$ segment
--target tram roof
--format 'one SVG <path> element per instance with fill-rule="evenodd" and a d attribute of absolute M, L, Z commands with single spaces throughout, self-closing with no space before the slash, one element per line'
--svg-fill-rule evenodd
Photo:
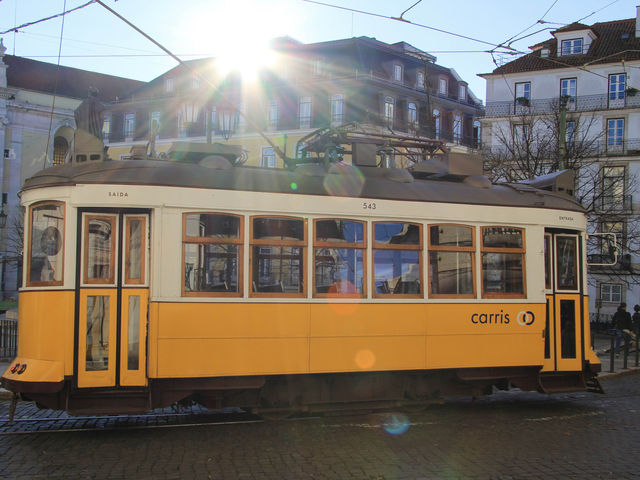
<path fill-rule="evenodd" d="M 57 186 L 89 184 L 138 185 L 213 189 L 309 195 L 332 196 L 426 202 L 561 209 L 576 211 L 585 211 L 575 199 L 564 194 L 541 190 L 525 184 L 493 184 L 486 188 L 449 177 L 438 179 L 416 179 L 407 183 L 389 178 L 390 169 L 370 167 L 359 167 L 359 173 L 327 173 L 319 176 L 316 169 L 312 174 L 286 170 L 242 166 L 225 169 L 217 169 L 190 163 L 156 160 L 110 160 L 102 162 L 88 163 L 79 165 L 65 164 L 44 169 L 26 180 L 23 190 Z M 357 172 L 353 167 L 345 171 Z"/>

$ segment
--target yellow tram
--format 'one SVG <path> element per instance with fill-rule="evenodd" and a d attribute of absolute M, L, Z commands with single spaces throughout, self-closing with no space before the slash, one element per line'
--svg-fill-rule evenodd
<path fill-rule="evenodd" d="M 77 413 L 139 412 L 191 400 L 210 408 L 237 407 L 259 411 L 338 408 L 345 405 L 423 404 L 448 395 L 481 393 L 511 386 L 544 392 L 599 390 L 596 376 L 601 366 L 590 346 L 585 257 L 586 216 L 578 203 L 568 195 L 524 185 L 493 185 L 481 176 L 455 168 L 454 162 L 419 161 L 410 169 L 392 168 L 364 141 L 352 147 L 352 164 L 331 161 L 287 170 L 245 167 L 219 155 L 157 160 L 96 160 L 76 154 L 71 163 L 42 170 L 25 182 L 21 199 L 26 210 L 24 284 L 19 297 L 19 354 L 2 376 L 2 386 L 45 407 Z"/>

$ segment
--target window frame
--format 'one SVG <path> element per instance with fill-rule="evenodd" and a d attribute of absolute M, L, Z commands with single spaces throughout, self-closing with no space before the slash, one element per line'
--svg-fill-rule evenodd
<path fill-rule="evenodd" d="M 136 116 L 135 112 L 129 112 L 124 114 L 123 121 L 123 135 L 125 139 L 129 138 L 133 138 L 135 136 L 136 122 Z"/>
<path fill-rule="evenodd" d="M 28 287 L 38 287 L 61 286 L 64 284 L 64 271 L 66 250 L 65 245 L 66 239 L 65 235 L 66 219 L 66 206 L 65 202 L 57 201 L 41 201 L 29 205 L 28 216 L 29 221 L 28 226 L 28 247 L 25 252 L 26 260 L 25 262 L 26 266 L 25 285 Z M 61 262 L 62 268 L 61 279 L 57 281 L 31 281 L 31 263 L 33 243 L 33 210 L 38 207 L 44 206 L 47 205 L 62 206 L 62 213 L 63 217 L 62 222 L 62 230 L 61 234 L 62 238 L 62 257 Z"/>
<path fill-rule="evenodd" d="M 403 83 L 404 69 L 402 64 L 398 63 L 394 63 L 393 66 L 393 78 L 394 82 L 401 83 Z"/>
<path fill-rule="evenodd" d="M 277 157 L 273 148 L 269 146 L 264 146 L 261 148 L 260 165 L 261 168 L 277 168 Z M 270 159 L 273 158 L 273 166 L 269 165 L 270 160 L 265 163 L 265 159 Z M 267 151 L 271 150 L 270 155 Z"/>
<path fill-rule="evenodd" d="M 622 284 L 608 283 L 599 283 L 599 293 L 598 297 L 601 302 L 605 303 L 620 304 L 623 300 L 623 291 Z M 612 287 L 619 287 L 619 299 L 614 301 L 613 297 L 614 293 Z M 610 287 L 609 290 L 609 294 L 608 299 L 603 299 L 603 287 L 606 286 Z"/>
<path fill-rule="evenodd" d="M 570 96 L 569 101 L 575 101 L 577 97 L 577 77 L 569 77 L 565 78 L 560 78 L 560 97 L 566 94 L 569 98 Z M 569 93 L 563 93 L 564 91 Z"/>
<path fill-rule="evenodd" d="M 278 129 L 279 119 L 279 108 L 277 100 L 270 100 L 268 107 L 268 113 L 267 124 L 269 129 L 274 130 Z"/>
<path fill-rule="evenodd" d="M 427 269 L 428 297 L 431 298 L 477 298 L 476 263 L 476 227 L 471 225 L 451 223 L 437 223 L 427 225 L 428 239 L 428 256 L 426 268 Z M 430 256 L 431 252 L 440 252 L 471 252 L 471 258 L 472 278 L 473 292 L 470 294 L 449 294 L 433 293 L 431 286 L 431 269 Z M 472 246 L 468 247 L 448 246 L 433 245 L 431 242 L 431 227 L 441 227 L 439 226 L 456 227 L 463 227 L 471 230 Z"/>
<path fill-rule="evenodd" d="M 526 98 L 527 100 L 531 100 L 531 81 L 524 82 L 516 82 L 514 90 L 514 101 L 517 101 L 518 98 Z M 522 95 L 519 95 L 518 89 L 522 88 Z"/>
<path fill-rule="evenodd" d="M 576 38 L 568 39 L 561 40 L 561 47 L 560 52 L 561 52 L 560 56 L 578 55 L 582 55 L 584 52 L 584 40 L 581 36 Z M 579 41 L 580 51 L 576 51 L 576 45 Z"/>
<path fill-rule="evenodd" d="M 119 223 L 117 214 L 101 213 L 86 213 L 82 215 L 82 230 L 83 234 L 82 247 L 82 285 L 92 285 L 115 286 L 118 282 L 118 278 L 116 278 L 116 265 L 118 261 L 118 246 L 116 241 L 119 235 Z M 111 225 L 111 232 L 110 245 L 112 257 L 110 264 L 109 277 L 105 279 L 95 278 L 89 278 L 89 229 L 90 221 L 95 219 L 100 220 L 108 220 Z"/>
<path fill-rule="evenodd" d="M 367 222 L 350 218 L 339 218 L 324 217 L 313 219 L 312 266 L 313 270 L 312 279 L 312 298 L 367 298 L 367 247 L 368 243 L 367 232 Z M 362 293 L 320 293 L 316 291 L 316 248 L 346 249 L 361 250 L 362 254 L 363 269 L 362 274 L 363 278 Z M 321 241 L 317 241 L 316 237 L 317 229 L 317 222 L 330 220 L 347 221 L 363 225 L 363 239 L 361 243 L 346 242 L 342 243 Z"/>
<path fill-rule="evenodd" d="M 307 273 L 308 227 L 308 219 L 303 217 L 280 215 L 255 215 L 249 217 L 249 236 L 248 240 L 249 246 L 249 297 L 256 298 L 306 298 L 308 289 Z M 302 252 L 301 264 L 302 268 L 300 279 L 303 287 L 301 292 L 294 293 L 280 292 L 253 292 L 253 273 L 254 248 L 259 246 L 272 247 L 293 247 L 300 248 Z M 254 220 L 261 218 L 295 220 L 303 222 L 303 240 L 264 240 L 254 239 Z"/>
<path fill-rule="evenodd" d="M 181 245 L 182 255 L 181 278 L 181 293 L 182 297 L 243 297 L 244 293 L 244 216 L 236 214 L 218 211 L 199 211 L 193 211 L 183 212 L 182 217 L 182 240 Z M 204 245 L 236 245 L 238 253 L 237 268 L 237 274 L 238 292 L 227 291 L 215 292 L 186 292 L 184 282 L 186 272 L 185 269 L 186 251 L 185 244 Z M 238 238 L 233 238 L 217 239 L 209 237 L 201 237 L 197 236 L 191 237 L 186 235 L 187 219 L 187 215 L 215 215 L 239 218 L 239 227 Z"/>
<path fill-rule="evenodd" d="M 448 95 L 448 79 L 444 77 L 439 77 L 438 82 L 438 94 L 446 96 Z"/>
<path fill-rule="evenodd" d="M 340 93 L 337 93 L 331 96 L 331 102 L 330 113 L 331 117 L 330 121 L 331 125 L 340 125 L 344 123 L 344 95 Z"/>
<path fill-rule="evenodd" d="M 626 96 L 627 78 L 627 74 L 623 72 L 619 73 L 609 74 L 608 78 L 607 91 L 607 96 L 608 102 L 612 102 L 621 101 L 625 100 Z M 623 85 L 622 89 L 620 89 L 619 85 Z M 620 81 L 621 76 L 623 81 Z"/>
<path fill-rule="evenodd" d="M 298 125 L 300 129 L 307 129 L 311 128 L 312 123 L 313 109 L 313 98 L 310 96 L 300 96 L 298 102 Z M 303 111 L 303 105 L 306 111 L 308 106 L 308 115 L 306 115 L 307 112 L 305 111 L 305 116 L 302 115 Z"/>
<path fill-rule="evenodd" d="M 400 299 L 417 298 L 424 298 L 424 262 L 423 255 L 424 249 L 423 224 L 416 222 L 395 220 L 372 221 L 371 232 L 371 246 L 372 274 L 370 279 L 371 285 L 372 298 L 378 298 L 389 299 L 396 298 Z M 385 250 L 418 251 L 419 278 L 421 287 L 421 292 L 417 294 L 408 293 L 377 293 L 375 284 L 376 280 L 375 269 L 376 271 L 375 254 L 375 250 Z M 418 227 L 419 233 L 419 245 L 381 244 L 376 243 L 375 234 L 376 225 L 381 224 L 390 224 L 390 223 L 414 225 Z"/>
<path fill-rule="evenodd" d="M 124 264 L 122 281 L 124 286 L 139 285 L 146 285 L 147 271 L 146 273 L 147 258 L 148 218 L 146 215 L 126 214 L 123 216 L 124 236 L 124 242 L 125 250 L 122 255 Z M 126 261 L 129 257 L 131 250 L 131 221 L 141 221 L 141 227 L 140 262 L 140 278 L 137 279 L 130 276 L 131 268 L 130 264 Z"/>
<path fill-rule="evenodd" d="M 480 262 L 481 288 L 481 295 L 483 299 L 514 298 L 527 298 L 526 269 L 526 229 L 522 227 L 518 227 L 510 225 L 488 225 L 480 227 Z M 500 292 L 485 292 L 484 270 L 482 258 L 485 253 L 520 254 L 522 259 L 522 293 Z M 522 248 L 484 247 L 484 231 L 491 228 L 507 228 L 521 231 L 522 241 Z"/>
<path fill-rule="evenodd" d="M 613 149 L 617 150 L 618 146 L 621 150 L 624 146 L 625 138 L 625 129 L 626 125 L 625 118 L 606 118 L 606 143 L 607 149 Z M 617 133 L 620 128 L 618 122 L 622 122 L 621 132 L 622 130 L 622 135 L 617 135 Z M 615 125 L 613 129 L 611 127 L 612 122 L 615 122 Z M 613 136 L 610 135 L 611 131 L 615 132 Z"/>
<path fill-rule="evenodd" d="M 386 125 L 392 128 L 394 124 L 395 116 L 395 102 L 396 104 L 395 98 L 389 95 L 385 95 L 383 99 L 383 118 Z"/>

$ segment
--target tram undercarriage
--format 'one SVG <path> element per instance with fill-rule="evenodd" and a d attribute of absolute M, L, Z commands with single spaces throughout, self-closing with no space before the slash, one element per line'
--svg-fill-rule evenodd
<path fill-rule="evenodd" d="M 253 376 L 182 379 L 151 379 L 149 388 L 113 389 L 74 389 L 69 378 L 57 386 L 28 388 L 18 383 L 10 386 L 13 391 L 21 391 L 21 399 L 35 401 L 40 408 L 63 409 L 74 415 L 101 414 L 143 413 L 152 409 L 196 403 L 212 410 L 238 408 L 266 415 L 302 412 L 317 412 L 369 410 L 396 408 L 426 407 L 434 403 L 441 403 L 446 397 L 461 396 L 479 397 L 501 390 L 515 388 L 543 393 L 582 391 L 604 393 L 593 371 L 540 373 L 540 366 L 528 367 L 473 368 L 426 371 L 382 372 L 294 375 Z"/>

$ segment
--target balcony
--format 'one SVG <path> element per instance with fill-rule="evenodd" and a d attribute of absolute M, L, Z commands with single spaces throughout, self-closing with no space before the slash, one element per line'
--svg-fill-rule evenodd
<path fill-rule="evenodd" d="M 602 195 L 598 200 L 596 207 L 597 213 L 602 214 L 604 213 L 617 214 L 631 213 L 633 209 L 633 199 L 632 195 L 625 194 L 623 195 L 617 194 L 619 195 Z"/>
<path fill-rule="evenodd" d="M 497 117 L 519 115 L 551 114 L 558 111 L 560 99 L 556 97 L 553 98 L 539 99 L 529 99 L 528 102 L 521 102 L 513 100 L 494 102 L 487 102 L 485 109 L 485 117 Z M 584 112 L 631 108 L 636 108 L 640 107 L 640 95 L 636 95 L 632 96 L 628 95 L 621 99 L 610 100 L 608 94 L 601 94 L 597 95 L 587 95 L 572 97 L 567 103 L 567 112 Z"/>

